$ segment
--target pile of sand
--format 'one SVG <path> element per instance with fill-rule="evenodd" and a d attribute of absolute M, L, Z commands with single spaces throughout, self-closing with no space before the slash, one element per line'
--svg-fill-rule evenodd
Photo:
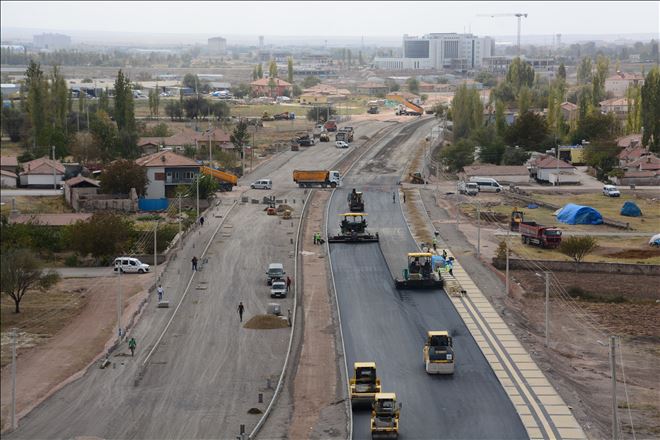
<path fill-rule="evenodd" d="M 291 212 L 295 211 L 294 210 L 291 206 L 284 204 L 280 204 L 277 208 L 277 212 L 280 213 L 287 210 Z"/>
<path fill-rule="evenodd" d="M 286 318 L 266 314 L 264 315 L 257 315 L 253 317 L 248 321 L 244 324 L 244 328 L 253 329 L 274 329 L 285 328 L 289 326 L 288 321 Z"/>

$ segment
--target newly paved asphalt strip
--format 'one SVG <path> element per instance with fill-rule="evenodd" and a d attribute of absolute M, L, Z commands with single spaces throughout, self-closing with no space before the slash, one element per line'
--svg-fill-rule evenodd
<path fill-rule="evenodd" d="M 527 438 L 527 434 L 511 401 L 447 295 L 441 291 L 396 291 L 391 277 L 400 273 L 405 264 L 405 253 L 415 250 L 415 243 L 409 233 L 398 205 L 391 200 L 407 156 L 403 153 L 398 163 L 377 154 L 364 158 L 365 165 L 355 167 L 355 173 L 345 177 L 343 188 L 335 192 L 329 210 L 329 232 L 338 228 L 338 214 L 346 211 L 346 194 L 354 187 L 364 192 L 369 229 L 380 234 L 381 244 L 334 244 L 329 246 L 342 322 L 347 361 L 350 370 L 354 361 L 376 361 L 384 392 L 394 391 L 402 405 L 399 435 L 407 439 L 508 439 Z M 453 336 L 457 360 L 454 376 L 429 376 L 424 370 L 422 351 L 426 330 L 448 330 Z M 408 142 L 416 142 L 428 131 L 419 129 L 398 137 L 397 144 L 384 146 L 388 156 L 395 156 L 405 150 Z M 369 411 L 354 411 L 353 438 L 369 438 Z"/>

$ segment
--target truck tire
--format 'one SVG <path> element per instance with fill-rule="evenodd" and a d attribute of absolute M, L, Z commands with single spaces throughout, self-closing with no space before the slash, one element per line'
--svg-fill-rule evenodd
<path fill-rule="evenodd" d="M 329 185 L 333 188 L 336 188 L 336 182 L 333 182 Z"/>

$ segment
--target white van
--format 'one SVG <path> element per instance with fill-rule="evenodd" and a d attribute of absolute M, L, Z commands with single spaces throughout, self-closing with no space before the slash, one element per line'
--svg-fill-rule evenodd
<path fill-rule="evenodd" d="M 148 264 L 142 263 L 139 259 L 130 257 L 119 257 L 114 260 L 113 271 L 116 272 L 120 271 L 123 273 L 145 273 L 149 272 L 150 267 Z"/>
<path fill-rule="evenodd" d="M 265 189 L 269 190 L 272 189 L 272 180 L 268 179 L 261 179 L 252 183 L 251 186 L 252 189 Z"/>
<path fill-rule="evenodd" d="M 469 181 L 477 184 L 480 192 L 494 192 L 498 193 L 503 191 L 503 187 L 493 178 L 476 177 L 471 177 Z"/>

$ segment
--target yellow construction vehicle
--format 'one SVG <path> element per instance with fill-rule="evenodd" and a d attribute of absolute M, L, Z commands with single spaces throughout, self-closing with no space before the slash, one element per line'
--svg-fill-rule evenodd
<path fill-rule="evenodd" d="M 453 342 L 452 338 L 447 331 L 427 331 L 427 339 L 423 349 L 423 356 L 425 369 L 428 374 L 454 374 L 454 369 L 455 357 L 453 349 Z"/>
<path fill-rule="evenodd" d="M 347 200 L 348 202 L 350 212 L 364 212 L 364 208 L 363 193 L 357 191 L 353 188 L 351 193 L 349 193 Z"/>
<path fill-rule="evenodd" d="M 371 433 L 372 439 L 398 439 L 399 419 L 401 404 L 396 404 L 396 393 L 377 393 L 374 398 L 374 402 L 372 407 L 371 422 Z"/>
<path fill-rule="evenodd" d="M 341 215 L 345 218 L 340 222 L 340 231 L 338 235 L 328 237 L 328 242 L 332 243 L 341 242 L 349 243 L 368 242 L 378 242 L 379 238 L 378 233 L 372 234 L 367 231 L 366 213 L 346 213 Z"/>
<path fill-rule="evenodd" d="M 516 207 L 515 206 L 511 214 L 510 229 L 512 231 L 519 231 L 520 223 L 524 222 L 524 213 Z"/>
<path fill-rule="evenodd" d="M 410 173 L 409 176 L 411 180 L 411 183 L 416 184 L 423 184 L 426 182 L 425 181 L 420 172 L 416 172 L 414 173 Z"/>
<path fill-rule="evenodd" d="M 443 280 L 439 273 L 432 271 L 432 260 L 433 254 L 428 252 L 415 252 L 406 254 L 408 262 L 407 267 L 403 269 L 403 279 L 395 279 L 395 287 L 398 289 L 441 289 L 443 285 Z"/>
<path fill-rule="evenodd" d="M 354 362 L 354 374 L 350 381 L 350 395 L 352 405 L 357 405 L 365 403 L 371 404 L 374 400 L 376 394 L 381 392 L 381 384 L 380 380 L 377 376 L 376 369 L 376 364 L 373 362 Z"/>

